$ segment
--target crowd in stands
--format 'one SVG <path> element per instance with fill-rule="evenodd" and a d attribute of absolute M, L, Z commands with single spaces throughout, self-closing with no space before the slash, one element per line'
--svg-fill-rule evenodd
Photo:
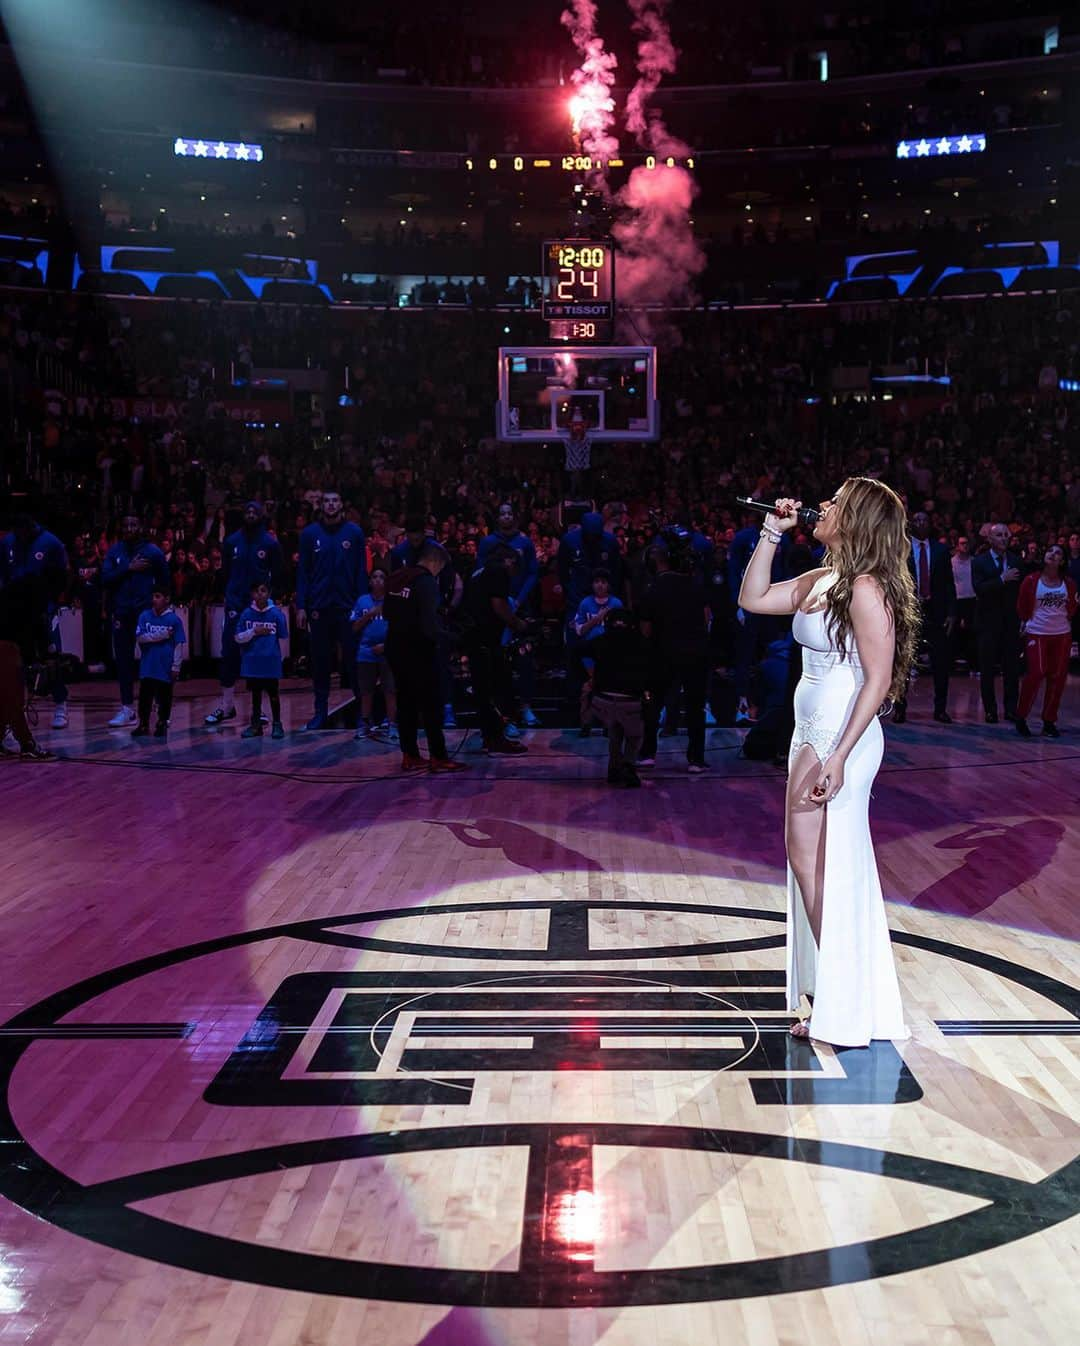
<path fill-rule="evenodd" d="M 283 0 L 231 0 L 226 11 L 209 10 L 186 27 L 163 22 L 159 9 L 149 9 L 142 21 L 137 8 L 107 6 L 94 30 L 78 30 L 80 47 L 123 58 L 325 80 L 372 80 L 390 77 L 416 85 L 514 87 L 562 83 L 573 66 L 572 49 L 553 8 L 546 26 L 535 20 L 524 33 L 517 15 L 490 1 L 399 6 L 391 13 L 373 8 L 308 4 L 301 10 Z M 692 84 L 738 82 L 756 78 L 817 79 L 812 54 L 828 44 L 845 72 L 863 74 L 957 65 L 969 61 L 1043 55 L 1045 42 L 1041 27 L 1016 21 L 1046 12 L 1033 4 L 957 6 L 926 0 L 906 8 L 898 18 L 869 7 L 824 14 L 793 3 L 733 11 L 720 26 L 709 3 L 682 3 L 670 11 L 672 34 L 680 53 L 679 82 Z M 634 39 L 624 12 L 602 12 L 600 30 L 624 69 L 633 69 Z M 1011 20 L 1015 27 L 966 28 L 995 19 Z"/>
<path fill-rule="evenodd" d="M 366 533 L 370 564 L 386 560 L 410 516 L 420 516 L 466 578 L 502 501 L 509 501 L 540 562 L 537 609 L 549 619 L 566 619 L 558 558 L 568 486 L 562 447 L 500 443 L 491 435 L 495 348 L 503 341 L 501 314 L 314 313 L 300 308 L 191 304 L 121 305 L 88 296 L 12 293 L 0 305 L 0 413 L 27 454 L 24 478 L 40 503 L 39 515 L 68 546 L 72 572 L 66 597 L 100 613 L 99 565 L 123 515 L 137 514 L 166 554 L 177 600 L 213 603 L 221 598 L 222 545 L 249 499 L 260 500 L 284 550 L 287 590 L 293 584 L 301 529 L 317 514 L 321 490 L 335 486 Z M 590 500 L 626 502 L 611 526 L 628 576 L 641 567 L 650 541 L 669 523 L 697 529 L 711 550 L 717 614 L 734 625 L 738 577 L 728 565 L 741 519 L 735 496 L 825 498 L 849 473 L 883 477 L 929 514 L 932 537 L 977 553 L 994 523 L 1006 523 L 1029 566 L 1036 567 L 1049 541 L 1067 546 L 1074 576 L 1080 561 L 1080 405 L 1061 383 L 1080 377 L 1072 300 L 1064 295 L 803 310 L 685 314 L 660 357 L 663 438 L 657 443 L 597 444 L 581 488 Z M 279 424 L 248 425 L 230 416 L 229 380 L 263 366 L 325 369 L 335 391 L 348 368 L 351 406 L 295 407 Z M 884 371 L 948 379 L 949 383 L 872 384 L 867 379 Z"/>

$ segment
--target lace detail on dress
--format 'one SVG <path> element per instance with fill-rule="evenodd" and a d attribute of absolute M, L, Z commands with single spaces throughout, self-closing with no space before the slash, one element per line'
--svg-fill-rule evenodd
<path fill-rule="evenodd" d="M 796 723 L 791 743 L 790 751 L 792 755 L 804 744 L 809 744 L 813 749 L 820 762 L 824 763 L 833 750 L 840 736 L 840 730 L 829 722 L 823 711 L 817 710 L 807 719 Z"/>

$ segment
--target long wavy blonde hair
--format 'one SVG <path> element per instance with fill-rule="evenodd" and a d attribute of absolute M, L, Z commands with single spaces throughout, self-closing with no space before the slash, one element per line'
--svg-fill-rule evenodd
<path fill-rule="evenodd" d="M 850 610 L 856 577 L 869 574 L 879 583 L 895 632 L 892 678 L 888 696 L 894 700 L 905 695 L 910 669 L 917 653 L 921 615 L 908 562 L 910 543 L 904 504 L 895 491 L 881 481 L 864 477 L 849 477 L 840 489 L 833 507 L 836 513 L 836 536 L 827 549 L 824 565 L 837 575 L 826 595 L 827 624 L 837 648 L 846 651 L 855 647 Z"/>

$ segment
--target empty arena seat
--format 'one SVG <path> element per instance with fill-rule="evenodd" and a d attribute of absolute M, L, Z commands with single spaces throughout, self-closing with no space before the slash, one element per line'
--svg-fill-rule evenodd
<path fill-rule="evenodd" d="M 150 292 L 143 280 L 127 273 L 105 273 L 97 271 L 84 271 L 79 277 L 76 287 L 77 292 L 83 293 L 140 296 L 149 296 Z"/>
<path fill-rule="evenodd" d="M 157 297 L 179 298 L 209 300 L 220 300 L 228 296 L 220 283 L 210 277 L 177 275 L 164 275 L 159 281 L 154 292 Z"/>
<path fill-rule="evenodd" d="M 1080 268 L 1070 267 L 1046 267 L 1025 267 L 1008 288 L 1010 293 L 1023 293 L 1035 291 L 1051 291 L 1080 289 Z"/>
<path fill-rule="evenodd" d="M 326 295 L 317 285 L 305 283 L 271 280 L 262 288 L 261 299 L 265 302 L 310 305 L 315 306 L 327 306 L 330 302 Z"/>
<path fill-rule="evenodd" d="M 1004 279 L 995 271 L 983 270 L 953 273 L 940 279 L 933 287 L 932 293 L 938 297 L 990 295 L 1006 293 Z"/>
<path fill-rule="evenodd" d="M 888 276 L 873 276 L 862 279 L 854 279 L 839 282 L 830 296 L 831 302 L 860 302 L 885 300 L 897 298 L 899 292 L 896 282 Z"/>

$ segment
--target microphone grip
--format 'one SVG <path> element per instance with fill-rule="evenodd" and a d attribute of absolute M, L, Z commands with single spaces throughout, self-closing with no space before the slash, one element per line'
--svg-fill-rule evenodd
<path fill-rule="evenodd" d="M 736 500 L 745 508 L 764 514 L 775 514 L 775 505 L 748 497 L 740 497 Z M 819 511 L 811 507 L 802 507 L 797 512 L 797 517 L 799 521 L 809 526 L 815 525 L 820 519 L 821 515 Z"/>

